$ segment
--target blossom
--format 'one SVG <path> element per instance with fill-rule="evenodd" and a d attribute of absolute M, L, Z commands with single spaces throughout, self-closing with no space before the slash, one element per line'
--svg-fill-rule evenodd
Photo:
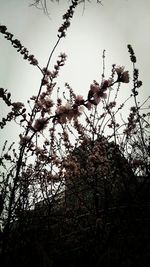
<path fill-rule="evenodd" d="M 112 78 L 108 78 L 110 79 L 104 80 L 102 81 L 101 86 L 101 91 L 103 91 L 103 92 L 107 90 L 109 87 L 109 90 L 113 90 L 113 88 L 111 87 L 114 83 L 114 79 Z M 104 96 L 103 98 L 105 98 Z"/>
<path fill-rule="evenodd" d="M 19 144 L 21 145 L 25 145 L 30 141 L 31 137 L 29 136 L 22 136 L 22 134 L 20 134 L 19 137 L 20 137 L 20 141 Z"/>
<path fill-rule="evenodd" d="M 17 111 L 18 111 L 23 108 L 21 107 L 24 107 L 24 104 L 21 102 L 13 102 L 12 105 L 13 106 L 12 110 Z"/>
<path fill-rule="evenodd" d="M 100 101 L 100 97 L 99 93 L 95 93 L 93 97 L 93 103 L 96 105 L 98 105 Z"/>
<path fill-rule="evenodd" d="M 104 90 L 100 90 L 98 94 L 99 97 L 105 99 L 107 98 L 107 94 L 104 92 L 102 91 Z"/>
<path fill-rule="evenodd" d="M 94 81 L 94 82 L 95 83 L 90 85 L 90 89 L 88 95 L 88 101 L 93 104 L 96 105 L 100 102 L 100 94 L 99 96 L 100 89 L 99 84 Z"/>
<path fill-rule="evenodd" d="M 115 70 L 118 75 L 122 74 L 124 70 L 124 66 L 118 66 L 114 68 L 116 69 Z"/>
<path fill-rule="evenodd" d="M 59 119 L 57 120 L 61 123 L 66 123 L 68 118 L 70 121 L 72 118 L 72 113 L 70 111 L 72 108 L 70 104 L 68 102 L 65 106 L 63 105 L 58 106 L 56 110 L 56 115 L 57 115 Z"/>
<path fill-rule="evenodd" d="M 107 87 L 109 87 L 111 83 L 110 80 L 103 80 L 102 85 L 101 83 L 101 88 L 103 91 L 107 90 Z"/>
<path fill-rule="evenodd" d="M 65 106 L 61 105 L 59 106 L 58 106 L 56 110 L 56 114 L 60 114 L 59 115 L 65 112 L 63 111 L 66 111 Z"/>
<path fill-rule="evenodd" d="M 91 102 L 88 101 L 85 105 L 88 110 L 91 110 L 92 106 L 93 106 Z"/>
<path fill-rule="evenodd" d="M 68 103 L 65 104 L 67 105 L 62 105 L 58 106 L 56 110 L 56 114 L 62 115 L 62 114 L 66 113 L 67 114 L 72 108 L 70 104 Z"/>
<path fill-rule="evenodd" d="M 117 79 L 118 82 L 129 83 L 129 72 L 128 71 L 124 71 L 124 67 L 122 66 L 117 66 L 115 69 L 116 72 L 118 76 L 118 81 Z"/>
<path fill-rule="evenodd" d="M 79 95 L 78 94 L 75 98 L 75 103 L 76 105 L 80 105 L 84 104 L 84 101 L 83 96 Z"/>
<path fill-rule="evenodd" d="M 47 97 L 43 100 L 45 100 L 44 103 L 46 110 L 48 107 L 48 109 L 52 107 L 53 107 L 54 103 L 53 102 L 50 98 Z"/>
<path fill-rule="evenodd" d="M 94 81 L 94 82 L 95 83 L 90 85 L 90 89 L 91 93 L 95 94 L 96 93 L 98 92 L 100 88 L 99 85 L 99 84 Z"/>
<path fill-rule="evenodd" d="M 51 111 L 51 107 L 52 108 L 54 104 L 51 98 L 47 96 L 45 98 L 45 93 L 42 93 L 39 99 L 36 104 L 37 108 L 39 108 L 42 112 L 43 115 L 47 112 L 49 115 Z"/>
<path fill-rule="evenodd" d="M 125 83 L 129 83 L 129 72 L 128 71 L 124 71 L 121 76 L 120 79 L 121 82 Z"/>
<path fill-rule="evenodd" d="M 41 101 L 41 106 L 47 111 L 49 111 L 50 108 L 53 107 L 54 103 L 53 102 L 49 97 L 44 97 L 46 98 L 42 99 L 41 99 L 40 103 Z"/>
<path fill-rule="evenodd" d="M 83 107 L 79 106 L 76 104 L 75 103 L 72 107 L 68 102 L 64 105 L 61 105 L 57 107 L 56 111 L 57 119 L 60 123 L 66 123 L 68 119 L 70 122 L 73 118 L 75 119 L 79 116 L 80 116 L 83 110 Z"/>
<path fill-rule="evenodd" d="M 93 82 L 95 83 L 90 85 L 90 89 L 88 95 L 88 103 L 86 105 L 87 108 L 90 109 L 91 109 L 91 106 L 89 105 L 89 101 L 91 104 L 98 105 L 101 99 L 101 98 L 105 99 L 107 98 L 107 94 L 103 91 L 106 91 L 108 84 L 109 86 L 109 81 L 105 81 L 101 86 L 100 88 L 99 84 L 95 81 Z"/>
<path fill-rule="evenodd" d="M 39 131 L 41 131 L 45 129 L 48 123 L 48 118 L 40 118 L 36 120 L 34 126 L 33 125 L 34 130 Z"/>

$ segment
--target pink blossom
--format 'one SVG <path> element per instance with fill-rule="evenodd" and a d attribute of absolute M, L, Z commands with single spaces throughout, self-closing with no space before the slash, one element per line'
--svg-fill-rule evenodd
<path fill-rule="evenodd" d="M 20 134 L 19 137 L 20 137 L 20 141 L 19 144 L 22 145 L 26 145 L 30 140 L 30 136 L 22 136 L 22 134 Z"/>
<path fill-rule="evenodd" d="M 125 83 L 129 83 L 129 72 L 128 71 L 124 71 L 121 76 L 120 79 L 121 82 Z"/>
<path fill-rule="evenodd" d="M 100 101 L 100 97 L 99 93 L 95 93 L 93 97 L 93 104 L 98 105 Z"/>
<path fill-rule="evenodd" d="M 70 112 L 68 112 L 72 109 L 71 108 L 67 102 L 66 106 L 61 105 L 57 107 L 56 111 L 56 115 L 57 114 L 59 118 L 58 121 L 63 124 L 64 123 L 68 122 L 67 121 L 67 119 L 71 119 L 72 117 Z"/>
<path fill-rule="evenodd" d="M 58 106 L 56 110 L 56 114 L 60 115 L 66 111 L 65 106 L 61 105 L 59 106 Z"/>
<path fill-rule="evenodd" d="M 33 128 L 35 129 L 33 130 L 40 131 L 41 131 L 45 129 L 48 123 L 48 119 L 46 118 L 40 118 L 36 120 Z"/>
<path fill-rule="evenodd" d="M 91 102 L 88 101 L 85 105 L 89 111 L 90 109 L 91 111 L 92 106 L 93 106 Z"/>
<path fill-rule="evenodd" d="M 92 84 L 90 86 L 90 92 L 93 94 L 98 93 L 98 92 L 100 88 L 98 84 L 96 83 Z"/>
<path fill-rule="evenodd" d="M 101 84 L 101 89 L 104 91 L 106 91 L 108 87 L 110 87 L 114 81 L 113 80 L 112 78 L 111 78 L 107 80 L 103 80 Z"/>
<path fill-rule="evenodd" d="M 84 104 L 84 101 L 83 96 L 79 95 L 77 95 L 75 99 L 75 103 L 76 105 L 80 105 Z"/>
<path fill-rule="evenodd" d="M 63 105 L 58 106 L 56 110 L 56 113 L 60 115 L 66 113 L 67 114 L 72 108 L 70 104 L 68 103 L 67 102 L 65 106 Z"/>
<path fill-rule="evenodd" d="M 67 123 L 67 115 L 64 113 L 63 115 L 62 113 L 58 120 L 60 124 L 61 123 L 62 124 Z"/>
<path fill-rule="evenodd" d="M 66 103 L 66 105 L 62 105 L 58 106 L 56 110 L 56 114 L 58 117 L 58 122 L 64 124 L 62 123 L 67 123 L 68 119 L 70 121 L 73 119 L 75 119 L 82 114 L 83 108 L 84 107 L 79 106 L 76 104 L 75 103 L 72 107 L 69 103 Z"/>
<path fill-rule="evenodd" d="M 129 72 L 128 71 L 124 71 L 124 67 L 123 66 L 119 66 L 115 68 L 115 70 L 118 76 L 118 82 L 129 83 Z"/>
<path fill-rule="evenodd" d="M 124 66 L 118 66 L 114 68 L 116 69 L 115 70 L 118 75 L 122 74 L 124 70 Z"/>
<path fill-rule="evenodd" d="M 98 84 L 95 82 L 93 82 L 95 83 L 90 85 L 90 89 L 88 95 L 88 101 L 93 104 L 96 105 L 100 102 L 99 92 L 100 88 Z"/>
<path fill-rule="evenodd" d="M 104 92 L 100 90 L 98 94 L 100 98 L 106 99 L 107 98 L 107 94 Z"/>
<path fill-rule="evenodd" d="M 88 100 L 91 104 L 98 105 L 101 99 L 102 98 L 106 98 L 107 96 L 105 92 L 104 94 L 104 90 L 101 88 L 100 87 L 98 83 L 94 81 L 94 84 L 91 84 L 90 89 L 88 95 Z M 108 81 L 107 84 L 108 86 Z"/>

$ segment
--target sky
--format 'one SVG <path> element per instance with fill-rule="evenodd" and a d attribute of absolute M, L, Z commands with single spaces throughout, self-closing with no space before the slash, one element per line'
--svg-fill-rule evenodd
<path fill-rule="evenodd" d="M 67 54 L 67 61 L 60 73 L 58 80 L 58 85 L 63 91 L 65 82 L 69 83 L 76 93 L 86 97 L 91 84 L 93 80 L 101 81 L 102 67 L 102 53 L 105 48 L 106 51 L 106 77 L 110 75 L 111 68 L 112 64 L 123 65 L 127 70 L 132 71 L 132 67 L 127 49 L 127 44 L 132 44 L 137 58 L 137 67 L 140 71 L 140 78 L 143 82 L 143 86 L 140 88 L 141 92 L 140 97 L 141 101 L 145 99 L 149 94 L 149 76 L 150 64 L 149 55 L 150 39 L 149 35 L 150 21 L 150 0 L 102 0 L 103 5 L 97 4 L 94 0 L 90 2 L 86 1 L 85 11 L 81 3 L 77 8 L 70 27 L 67 32 L 67 37 L 63 39 L 54 54 L 49 68 L 52 69 L 61 51 Z M 0 24 L 7 26 L 9 32 L 13 33 L 15 38 L 19 39 L 24 46 L 28 48 L 29 52 L 37 58 L 41 67 L 46 66 L 48 57 L 54 46 L 57 40 L 57 31 L 62 23 L 62 16 L 66 11 L 69 4 L 67 0 L 60 0 L 60 4 L 47 0 L 47 7 L 50 14 L 48 18 L 41 10 L 29 5 L 35 0 L 0 0 Z M 1 34 L 0 37 L 0 87 L 7 89 L 11 92 L 12 100 L 26 103 L 30 96 L 35 95 L 38 91 L 41 78 L 41 74 L 37 68 L 28 64 L 22 57 Z M 0 135 L 1 145 L 6 138 L 11 142 L 18 139 L 17 125 L 13 127 L 11 123 L 3 130 L 1 130 Z M 130 92 L 131 87 L 126 86 L 123 90 L 119 98 L 126 98 Z M 0 101 L 0 117 L 6 116 L 6 108 Z"/>

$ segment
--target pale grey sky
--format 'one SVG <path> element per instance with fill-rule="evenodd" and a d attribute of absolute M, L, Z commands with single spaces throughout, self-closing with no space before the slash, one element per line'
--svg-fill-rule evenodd
<path fill-rule="evenodd" d="M 58 81 L 58 86 L 64 88 L 64 83 L 67 82 L 72 86 L 76 93 L 86 96 L 90 85 L 94 79 L 100 82 L 102 70 L 102 61 L 101 57 L 103 49 L 106 49 L 106 73 L 110 75 L 111 66 L 114 62 L 118 65 L 124 65 L 127 69 L 132 70 L 127 49 L 127 44 L 131 44 L 135 51 L 137 58 L 137 66 L 140 71 L 140 79 L 144 82 L 141 91 L 140 98 L 145 99 L 149 94 L 149 78 L 150 62 L 149 57 L 150 39 L 149 35 L 150 21 L 150 0 L 103 0 L 103 6 L 96 4 L 96 1 L 87 2 L 84 14 L 82 14 L 83 6 L 81 5 L 77 8 L 66 38 L 62 40 L 55 53 L 51 65 L 51 69 L 56 61 L 60 52 L 65 52 L 68 56 L 66 64 L 60 73 Z M 15 38 L 19 39 L 25 47 L 29 49 L 30 53 L 35 55 L 39 61 L 41 67 L 45 67 L 48 56 L 54 45 L 57 39 L 57 30 L 60 26 L 62 22 L 62 16 L 66 11 L 68 7 L 68 1 L 60 0 L 59 4 L 54 1 L 49 3 L 50 19 L 44 15 L 42 11 L 28 5 L 35 0 L 0 0 L 0 24 L 6 25 L 9 31 L 13 33 Z M 7 89 L 11 92 L 13 101 L 22 101 L 26 103 L 28 98 L 38 91 L 41 76 L 39 71 L 33 66 L 29 65 L 0 33 L 0 86 Z M 6 137 L 13 141 L 17 129 L 10 124 L 0 134 L 2 140 Z M 131 88 L 127 85 L 120 97 L 126 97 L 129 93 Z M 2 104 L 0 104 L 0 111 L 3 116 L 5 114 L 5 110 Z"/>

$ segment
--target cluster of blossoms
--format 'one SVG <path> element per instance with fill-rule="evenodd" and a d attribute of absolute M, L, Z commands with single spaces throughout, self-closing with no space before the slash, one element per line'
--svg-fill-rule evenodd
<path fill-rule="evenodd" d="M 104 92 L 106 91 L 108 86 L 109 86 L 109 81 L 105 80 L 101 86 L 95 81 L 94 82 L 94 83 L 90 85 L 90 89 L 88 93 L 88 99 L 87 108 L 89 109 L 91 108 L 91 104 L 98 105 L 100 101 L 101 98 L 105 99 L 107 98 L 107 94 Z"/>
<path fill-rule="evenodd" d="M 47 95 L 44 91 L 40 96 L 36 103 L 36 107 L 38 111 L 39 109 L 41 112 L 41 116 L 44 117 L 45 113 L 46 113 L 50 114 L 51 112 L 51 108 L 52 108 L 54 104 L 51 98 L 48 96 Z M 33 97 L 32 98 L 33 100 Z"/>
<path fill-rule="evenodd" d="M 63 20 L 64 20 L 63 24 L 61 26 L 58 31 L 61 34 L 58 34 L 58 37 L 61 38 L 66 36 L 66 32 L 68 28 L 70 25 L 70 20 L 73 16 L 74 12 L 74 10 L 78 4 L 79 1 L 77 0 L 72 0 L 72 5 L 70 5 L 69 9 L 67 11 L 63 16 Z"/>
<path fill-rule="evenodd" d="M 74 104 L 72 107 L 69 103 L 64 104 L 66 105 L 59 105 L 56 110 L 56 115 L 55 119 L 57 119 L 57 122 L 62 123 L 60 124 L 67 123 L 68 119 L 70 122 L 73 118 L 75 121 L 75 119 L 82 114 L 83 109 L 84 108 L 79 105 Z"/>
<path fill-rule="evenodd" d="M 109 85 L 109 81 L 104 81 L 101 87 L 99 85 L 95 80 L 93 84 L 91 84 L 90 89 L 88 95 L 88 99 L 86 100 L 83 99 L 83 96 L 73 94 L 72 89 L 71 92 L 71 97 L 72 95 L 71 104 L 67 103 L 64 105 L 61 104 L 61 99 L 58 103 L 56 114 L 57 121 L 60 123 L 66 123 L 68 119 L 70 122 L 72 119 L 76 120 L 78 116 L 80 116 L 82 113 L 84 109 L 84 106 L 88 109 L 90 110 L 93 104 L 96 105 L 99 103 L 101 98 L 106 98 L 107 96 L 105 92 L 103 92 L 107 90 L 106 84 Z M 67 86 L 69 89 L 70 91 L 70 88 L 67 84 Z"/>
<path fill-rule="evenodd" d="M 46 88 L 47 89 L 43 92 L 42 93 L 40 92 L 38 96 L 33 96 L 29 99 L 32 100 L 35 102 L 34 108 L 35 112 L 40 112 L 40 116 L 37 120 L 36 118 L 34 125 L 33 123 L 30 123 L 31 128 L 35 131 L 38 132 L 43 131 L 47 126 L 50 118 L 46 117 L 45 118 L 46 114 L 50 115 L 51 113 L 51 109 L 54 105 L 54 103 L 51 98 L 51 95 L 54 88 L 56 84 L 57 83 L 53 82 L 53 78 L 54 80 L 58 75 L 60 68 L 61 67 L 65 64 L 66 58 L 67 57 L 65 53 L 61 53 L 59 56 L 59 58 L 54 66 L 54 71 L 52 72 L 47 69 L 48 68 L 43 68 L 42 73 L 43 73 L 43 77 L 40 90 L 44 85 Z"/>
<path fill-rule="evenodd" d="M 38 61 L 37 60 L 34 56 L 34 55 L 29 54 L 29 52 L 21 43 L 18 39 L 13 39 L 13 34 L 11 34 L 11 33 L 7 31 L 7 27 L 4 25 L 0 25 L 0 31 L 3 35 L 4 33 L 5 38 L 10 41 L 13 46 L 13 47 L 17 49 L 17 52 L 21 52 L 19 53 L 22 54 L 24 59 L 27 59 L 30 63 L 30 64 L 38 66 L 36 65 L 38 65 Z"/>
<path fill-rule="evenodd" d="M 61 53 L 59 56 L 59 58 L 54 66 L 54 71 L 50 72 L 47 68 L 43 68 L 42 72 L 43 74 L 42 82 L 42 86 L 46 86 L 46 91 L 41 93 L 40 93 L 38 97 L 34 96 L 33 95 L 30 99 L 35 101 L 35 106 L 37 110 L 41 110 L 41 116 L 43 117 L 45 112 L 49 113 L 52 106 L 54 105 L 53 102 L 50 97 L 54 87 L 55 87 L 56 83 L 52 81 L 54 80 L 53 79 L 57 78 L 60 68 L 60 67 L 64 66 L 65 62 L 67 57 L 65 53 Z"/>
<path fill-rule="evenodd" d="M 0 88 L 0 98 L 2 98 L 7 106 L 12 108 L 10 112 L 8 113 L 6 118 L 2 118 L 2 121 L 0 123 L 0 128 L 3 129 L 3 127 L 7 124 L 5 123 L 14 119 L 19 116 L 24 116 L 24 115 L 26 111 L 25 107 L 24 109 L 24 104 L 21 102 L 12 102 L 11 99 L 11 94 L 2 88 Z"/>
<path fill-rule="evenodd" d="M 87 100 L 85 100 L 84 101 L 83 96 L 74 94 L 73 97 L 72 102 L 74 99 L 74 101 L 71 106 L 71 104 L 70 103 L 66 103 L 66 105 L 62 105 L 61 102 L 57 107 L 56 113 L 57 119 L 57 121 L 61 123 L 66 123 L 68 119 L 69 121 L 73 119 L 75 120 L 77 117 L 81 115 L 84 109 L 84 105 L 87 109 L 91 109 L 93 105 L 98 105 L 99 102 L 102 97 L 103 99 L 107 97 L 107 95 L 105 92 L 110 84 L 110 81 L 104 81 L 101 86 L 95 81 L 93 82 L 95 83 L 91 84 Z M 107 87 L 106 85 L 107 83 Z"/>
<path fill-rule="evenodd" d="M 125 128 L 124 132 L 127 136 L 128 137 L 134 130 L 135 134 L 136 132 L 135 128 L 136 130 L 137 117 L 136 119 L 137 111 L 137 110 L 135 106 L 131 107 L 130 111 L 131 109 L 131 111 L 128 118 L 128 121 L 126 129 Z"/>
<path fill-rule="evenodd" d="M 60 68 L 60 67 L 64 66 L 65 62 L 67 58 L 67 55 L 64 53 L 60 53 L 59 58 L 57 61 L 57 62 L 54 66 L 54 71 L 52 71 L 52 72 L 47 69 L 48 68 L 43 68 L 44 79 L 42 81 L 42 85 L 47 85 L 49 84 L 49 80 L 51 81 L 56 78 L 57 78 Z"/>
<path fill-rule="evenodd" d="M 114 83 L 113 79 L 103 80 L 100 86 L 95 80 L 92 85 L 91 83 L 90 89 L 88 93 L 88 103 L 87 101 L 86 106 L 89 110 L 91 108 L 92 104 L 97 105 L 98 105 L 101 99 L 105 99 L 107 98 L 107 94 L 106 92 L 109 87 L 111 90 L 111 85 L 112 87 L 115 83 L 120 82 L 125 83 L 129 83 L 129 73 L 128 71 L 124 71 L 124 67 L 120 66 L 117 67 L 115 67 L 114 70 L 117 75 L 117 79 Z"/>
<path fill-rule="evenodd" d="M 98 105 L 102 99 L 106 99 L 107 98 L 107 94 L 106 92 L 108 88 L 111 89 L 111 85 L 112 86 L 116 83 L 122 82 L 123 83 L 128 83 L 129 81 L 129 75 L 128 71 L 124 71 L 124 67 L 120 66 L 113 68 L 117 75 L 117 78 L 115 82 L 114 82 L 112 78 L 107 80 L 103 80 L 101 84 L 101 85 L 97 82 L 94 80 L 92 84 L 90 85 L 90 89 L 88 93 L 87 100 L 83 100 L 83 96 L 79 95 L 76 96 L 72 91 L 72 90 L 68 84 L 66 85 L 70 92 L 71 96 L 71 101 L 70 103 L 66 103 L 66 105 L 62 105 L 61 100 L 57 102 L 56 116 L 57 122 L 61 123 L 65 123 L 69 120 L 70 121 L 77 118 L 77 117 L 81 115 L 84 105 L 87 109 L 91 109 L 93 105 Z M 109 108 L 109 109 L 113 108 L 116 104 L 114 101 Z"/>

